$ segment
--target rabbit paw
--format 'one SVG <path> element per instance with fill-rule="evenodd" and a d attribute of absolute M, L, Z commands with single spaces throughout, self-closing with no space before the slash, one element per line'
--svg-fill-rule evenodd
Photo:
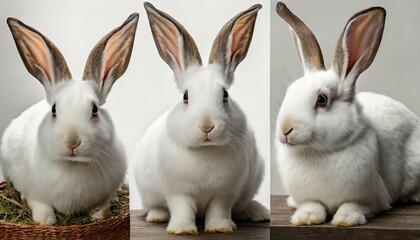
<path fill-rule="evenodd" d="M 317 212 L 310 212 L 302 211 L 298 211 L 292 216 L 291 221 L 291 223 L 298 226 L 305 225 L 315 225 L 324 223 L 326 219 L 326 215 L 325 213 Z"/>
<path fill-rule="evenodd" d="M 107 218 L 111 216 L 112 215 L 110 209 L 101 209 L 97 211 L 92 214 L 91 217 L 92 220 L 97 220 Z"/>
<path fill-rule="evenodd" d="M 312 202 L 308 202 L 303 204 L 299 207 L 291 218 L 291 223 L 298 226 L 305 225 L 312 225 L 321 224 L 325 222 L 327 215 L 325 209 L 320 203 Z"/>
<path fill-rule="evenodd" d="M 182 224 L 174 223 L 170 222 L 166 230 L 167 233 L 177 235 L 197 235 L 198 233 L 197 226 L 192 222 L 193 223 Z"/>
<path fill-rule="evenodd" d="M 362 225 L 367 223 L 367 221 L 365 217 L 362 213 L 357 212 L 354 212 L 350 213 L 337 213 L 335 214 L 331 223 L 336 226 L 343 227 L 349 227 L 358 225 Z"/>
<path fill-rule="evenodd" d="M 49 211 L 49 210 L 47 211 L 33 211 L 33 220 L 40 225 L 52 225 L 56 223 L 56 217 L 54 211 Z"/>
<path fill-rule="evenodd" d="M 27 201 L 28 205 L 31 210 L 32 214 L 32 219 L 37 223 L 40 225 L 52 225 L 56 223 L 56 218 L 53 207 L 49 205 L 39 201 L 31 199 L 27 199 Z"/>
<path fill-rule="evenodd" d="M 109 217 L 112 216 L 112 213 L 110 209 L 110 202 L 108 201 L 102 205 L 92 210 L 90 213 L 91 220 L 95 220 L 104 219 Z"/>
<path fill-rule="evenodd" d="M 236 231 L 236 226 L 235 224 L 232 220 L 228 219 L 216 219 L 212 220 L 209 220 L 208 223 L 205 224 L 205 232 L 210 233 L 233 233 L 235 229 Z"/>
<path fill-rule="evenodd" d="M 332 224 L 336 226 L 345 227 L 347 227 L 359 225 L 366 224 L 366 218 L 364 213 L 368 214 L 371 211 L 365 207 L 359 204 L 351 202 L 347 202 L 349 203 L 344 203 L 340 206 L 335 214 L 331 223 Z"/>
<path fill-rule="evenodd" d="M 295 201 L 292 197 L 293 196 L 289 196 L 287 199 L 287 205 L 289 208 L 296 209 L 297 207 L 297 205 Z"/>
<path fill-rule="evenodd" d="M 154 208 L 150 210 L 149 211 L 147 215 L 146 220 L 148 222 L 160 223 L 163 222 L 168 222 L 169 218 L 169 212 L 166 210 L 158 208 Z"/>

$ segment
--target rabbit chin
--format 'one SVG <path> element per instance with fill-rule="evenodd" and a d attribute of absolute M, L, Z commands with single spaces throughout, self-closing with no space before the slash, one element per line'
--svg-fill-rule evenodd
<path fill-rule="evenodd" d="M 65 156 L 61 158 L 61 160 L 75 162 L 90 162 L 92 161 L 90 157 L 82 156 Z"/>
<path fill-rule="evenodd" d="M 299 150 L 304 150 L 310 148 L 311 148 L 312 145 L 308 142 L 298 142 L 288 141 L 286 142 L 280 141 L 280 144 L 284 145 L 284 146 L 289 148 L 301 151 Z"/>
<path fill-rule="evenodd" d="M 218 138 L 213 138 L 209 139 L 203 138 L 195 139 L 189 146 L 192 148 L 199 148 L 223 146 L 229 143 L 229 138 L 227 137 L 216 137 Z"/>
<path fill-rule="evenodd" d="M 282 144 L 292 147 L 298 148 L 299 147 L 309 147 L 313 145 L 312 142 L 313 139 L 310 134 L 307 134 L 307 136 L 296 136 L 288 137 L 286 138 L 283 134 L 279 133 L 277 137 L 279 142 Z"/>

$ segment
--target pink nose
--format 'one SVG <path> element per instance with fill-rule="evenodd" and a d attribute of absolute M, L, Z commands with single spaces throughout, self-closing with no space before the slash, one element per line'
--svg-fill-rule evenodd
<path fill-rule="evenodd" d="M 209 133 L 210 132 L 214 129 L 214 125 L 212 126 L 204 126 L 199 128 L 205 133 Z"/>
<path fill-rule="evenodd" d="M 286 130 L 282 130 L 283 135 L 286 136 L 292 132 L 293 130 L 293 128 L 290 128 Z"/>
<path fill-rule="evenodd" d="M 81 144 L 81 140 L 76 140 L 78 141 L 67 141 L 68 148 L 69 146 L 71 149 L 75 149 L 76 148 Z"/>

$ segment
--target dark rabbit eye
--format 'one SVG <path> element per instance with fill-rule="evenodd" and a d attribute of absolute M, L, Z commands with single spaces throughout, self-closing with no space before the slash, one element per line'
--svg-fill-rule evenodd
<path fill-rule="evenodd" d="M 324 107 L 326 106 L 328 102 L 328 98 L 327 96 L 323 94 L 319 94 L 317 100 L 316 107 Z"/>
<path fill-rule="evenodd" d="M 183 96 L 183 101 L 186 105 L 188 102 L 188 92 L 186 89 Z"/>
<path fill-rule="evenodd" d="M 228 101 L 228 97 L 229 97 L 228 93 L 224 88 L 223 92 L 224 90 L 223 95 L 223 102 L 227 102 Z"/>
<path fill-rule="evenodd" d="M 51 109 L 52 113 L 52 117 L 56 117 L 56 105 L 55 103 L 52 107 L 52 111 Z"/>
<path fill-rule="evenodd" d="M 92 110 L 92 114 L 95 118 L 98 114 L 98 107 L 94 104 L 93 105 Z"/>

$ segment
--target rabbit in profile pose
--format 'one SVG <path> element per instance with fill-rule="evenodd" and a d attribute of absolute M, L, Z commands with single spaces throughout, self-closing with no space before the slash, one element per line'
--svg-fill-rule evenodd
<path fill-rule="evenodd" d="M 383 33 L 386 11 L 380 7 L 373 7 L 357 13 L 348 21 L 338 41 L 332 66 L 329 70 L 325 70 L 322 54 L 316 38 L 305 24 L 291 12 L 283 3 L 279 2 L 277 6 L 277 13 L 290 25 L 291 33 L 304 69 L 304 76 L 293 82 L 287 90 L 278 115 L 276 135 L 277 157 L 283 181 L 290 195 L 287 201 L 289 206 L 297 209 L 290 221 L 296 225 L 305 225 L 320 224 L 326 221 L 327 215 L 333 215 L 332 224 L 338 226 L 352 226 L 367 223 L 366 219 L 391 208 L 391 204 L 398 200 L 420 201 L 420 120 L 402 104 L 386 96 L 368 92 L 356 93 L 355 86 L 358 76 L 370 66 L 378 50 Z"/>
<path fill-rule="evenodd" d="M 171 234 L 197 234 L 196 216 L 205 217 L 205 232 L 229 232 L 235 231 L 235 224 L 232 220 L 232 212 L 235 219 L 254 221 L 264 221 L 269 219 L 268 210 L 253 199 L 262 181 L 264 173 L 264 163 L 258 152 L 253 131 L 247 123 L 246 117 L 239 106 L 229 97 L 228 90 L 233 81 L 233 75 L 237 66 L 246 56 L 251 40 L 258 11 L 262 5 L 255 5 L 237 15 L 222 28 L 213 44 L 208 66 L 202 66 L 201 58 L 195 43 L 183 26 L 167 14 L 157 9 L 151 3 L 144 3 L 151 29 L 160 56 L 173 70 L 177 86 L 183 95 L 182 99 L 169 110 L 158 118 L 149 128 L 137 147 L 135 155 L 135 175 L 142 199 L 143 206 L 147 213 L 146 220 L 150 222 L 169 222 L 167 232 Z"/>
<path fill-rule="evenodd" d="M 46 92 L 46 98 L 23 112 L 20 116 L 13 120 L 4 133 L 1 146 L 1 164 L 5 177 L 12 182 L 32 211 L 32 219 L 42 225 L 51 225 L 57 221 L 53 210 L 67 214 L 79 212 L 90 212 L 93 218 L 104 218 L 109 212 L 109 200 L 117 191 L 124 179 L 126 171 L 126 157 L 122 146 L 116 135 L 110 115 L 102 107 L 113 84 L 125 71 L 129 63 L 139 15 L 134 12 L 123 24 L 106 35 L 94 48 L 88 58 L 82 81 L 73 80 L 64 57 L 55 45 L 38 31 L 13 18 L 8 18 L 7 22 L 10 28 L 21 57 L 29 73 L 41 82 Z"/>

